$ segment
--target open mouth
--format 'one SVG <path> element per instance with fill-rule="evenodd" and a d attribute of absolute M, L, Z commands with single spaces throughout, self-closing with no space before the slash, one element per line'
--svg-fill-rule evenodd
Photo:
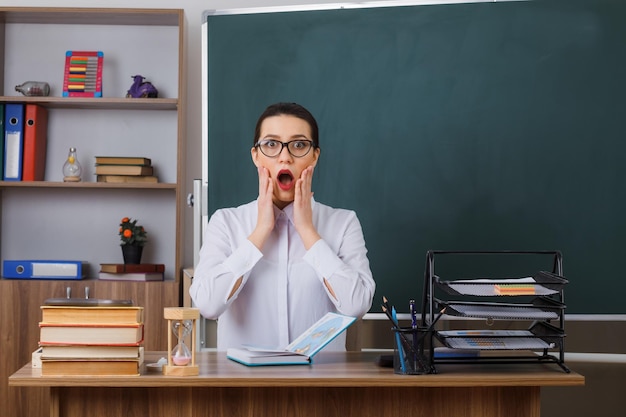
<path fill-rule="evenodd" d="M 284 190 L 289 190 L 291 187 L 293 183 L 294 178 L 292 173 L 288 170 L 282 170 L 278 172 L 277 178 L 279 187 Z"/>

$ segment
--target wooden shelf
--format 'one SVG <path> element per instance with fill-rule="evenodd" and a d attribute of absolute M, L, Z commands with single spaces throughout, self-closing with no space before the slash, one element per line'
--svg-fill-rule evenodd
<path fill-rule="evenodd" d="M 37 97 L 15 96 L 0 96 L 0 102 L 11 103 L 35 103 L 48 108 L 71 109 L 126 110 L 176 110 L 178 106 L 178 99 L 162 98 L 89 98 L 67 97 Z"/>
<path fill-rule="evenodd" d="M 97 8 L 17 7 L 1 7 L 0 12 L 0 23 L 49 24 L 79 24 L 102 25 L 135 25 L 158 26 L 176 26 L 182 24 L 182 16 L 177 10 L 163 9 L 141 9 Z"/>
<path fill-rule="evenodd" d="M 177 185 L 173 183 L 116 183 L 94 182 L 63 182 L 41 181 L 24 182 L 18 181 L 0 181 L 0 189 L 21 188 L 54 188 L 77 189 L 150 189 L 173 190 L 177 189 Z"/>

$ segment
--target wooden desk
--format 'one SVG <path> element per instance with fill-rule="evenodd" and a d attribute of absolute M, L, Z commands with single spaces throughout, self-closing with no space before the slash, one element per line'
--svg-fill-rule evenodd
<path fill-rule="evenodd" d="M 51 417 L 148 415 L 152 417 L 167 416 L 191 416 L 318 417 L 366 417 L 422 415 L 426 416 L 533 417 L 540 415 L 540 387 L 545 386 L 584 386 L 584 377 L 574 372 L 567 374 L 554 365 L 528 364 L 504 365 L 437 365 L 439 374 L 418 376 L 395 375 L 391 369 L 378 367 L 374 362 L 378 354 L 361 352 L 339 353 L 321 352 L 312 366 L 246 367 L 225 358 L 225 353 L 205 352 L 197 355 L 201 375 L 194 377 L 176 377 L 147 372 L 138 377 L 42 377 L 39 369 L 26 365 L 9 378 L 9 386 L 38 386 L 51 388 Z M 146 353 L 146 364 L 166 355 L 161 352 Z"/>

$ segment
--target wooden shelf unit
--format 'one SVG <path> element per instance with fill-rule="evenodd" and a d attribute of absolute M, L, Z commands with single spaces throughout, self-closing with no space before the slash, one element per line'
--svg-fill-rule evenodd
<path fill-rule="evenodd" d="M 0 204 L 2 240 L 8 240 L 12 231 L 6 224 L 24 224 L 26 234 L 35 235 L 39 230 L 28 230 L 29 223 L 19 216 L 18 199 L 28 200 L 29 205 L 41 189 L 59 189 L 58 199 L 64 199 L 70 190 L 85 189 L 84 199 L 98 199 L 97 190 L 106 190 L 106 202 L 115 197 L 111 190 L 121 190 L 120 203 L 115 207 L 122 207 L 127 196 L 124 192 L 132 190 L 157 198 L 172 207 L 172 218 L 152 218 L 153 231 L 146 224 L 152 243 L 159 246 L 158 258 L 149 261 L 166 263 L 166 278 L 179 281 L 182 273 L 182 211 L 184 207 L 184 101 L 185 84 L 181 75 L 185 73 L 184 44 L 184 13 L 182 9 L 95 8 L 47 7 L 0 7 L 0 44 L 4 43 L 0 59 L 0 103 L 34 103 L 49 109 L 48 150 L 45 181 L 20 183 L 0 181 Z M 92 50 L 103 46 L 101 35 L 130 30 L 128 45 L 105 44 L 104 93 L 102 98 L 61 97 L 62 69 L 56 59 L 62 60 L 65 50 L 86 49 L 86 45 L 95 45 Z M 92 156 L 135 154 L 140 152 L 157 155 L 152 158 L 160 183 L 96 183 Z M 61 167 L 67 154 L 65 132 L 59 125 L 90 119 L 98 126 L 111 125 L 111 136 L 128 136 L 109 146 L 105 144 L 109 139 L 105 133 L 83 138 L 80 133 L 70 132 L 72 147 L 78 148 L 78 158 L 83 168 L 83 182 L 76 184 L 62 183 Z M 123 95 L 132 82 L 132 73 L 138 66 L 140 71 L 152 71 L 150 78 L 159 89 L 159 98 L 129 99 Z M 19 77 L 48 81 L 52 90 L 49 97 L 25 97 L 14 91 L 12 87 L 27 80 Z M 0 259 L 58 259 L 59 254 L 22 253 L 11 246 L 0 244 Z M 40 69 L 34 72 L 29 64 L 34 49 L 22 49 L 24 44 L 41 44 L 35 51 L 46 54 L 39 63 Z M 144 126 L 164 122 L 168 131 L 159 136 L 143 133 Z M 99 228 L 85 214 L 82 221 L 93 230 L 91 234 L 96 237 L 108 233 L 104 225 Z M 167 46 L 151 38 L 155 32 L 167 30 Z M 137 218 L 142 225 L 144 214 L 135 207 L 123 216 Z M 155 66 L 150 59 L 170 62 L 169 66 Z M 35 40 L 22 42 L 21 36 L 31 33 Z M 107 221 L 111 229 L 116 230 L 118 218 Z M 172 245 L 164 261 L 162 245 Z M 74 43 L 74 39 L 85 36 L 95 40 Z M 161 232 L 161 222 L 169 222 L 168 233 Z M 111 259 L 81 259 L 94 264 Z M 124 59 L 132 61 L 131 70 L 124 66 Z M 81 218 L 72 215 L 72 223 L 80 224 Z M 59 38 L 69 40 L 61 45 L 56 44 Z M 173 194 L 163 194 L 162 190 L 172 190 Z M 111 258 L 118 253 L 113 253 L 102 255 Z M 141 67 L 142 60 L 152 64 Z M 37 32 L 51 35 L 37 37 Z M 44 202 L 52 201 L 47 193 Z"/>
<path fill-rule="evenodd" d="M 185 18 L 183 9 L 66 8 L 47 7 L 0 7 L 0 103 L 34 103 L 49 109 L 46 180 L 33 182 L 0 182 L 0 259 L 80 259 L 89 262 L 90 274 L 82 281 L 0 279 L 0 330 L 3 335 L 0 345 L 0 403 L 8 405 L 7 414 L 19 417 L 48 415 L 50 408 L 50 388 L 8 388 L 8 376 L 30 361 L 39 339 L 40 306 L 46 298 L 64 297 L 67 286 L 75 296 L 81 296 L 87 286 L 92 298 L 131 299 L 146 310 L 144 347 L 148 350 L 166 350 L 168 331 L 162 308 L 179 306 L 181 302 L 183 229 L 181 213 L 184 209 L 185 101 Z M 98 264 L 104 262 L 123 262 L 117 232 L 119 220 L 125 216 L 135 218 L 147 228 L 149 241 L 143 262 L 166 263 L 166 280 L 162 282 L 97 281 Z M 66 50 L 91 50 L 104 50 L 104 85 L 102 98 L 61 97 L 63 74 L 62 62 Z M 158 174 L 160 183 L 97 183 L 94 171 L 94 155 L 138 155 L 145 151 Z M 68 141 L 78 149 L 78 158 L 83 168 L 82 183 L 63 183 L 61 169 L 68 150 Z M 159 89 L 159 99 L 133 99 L 124 97 L 135 74 L 142 74 Z M 23 97 L 12 88 L 28 80 L 48 81 L 52 91 L 49 97 Z M 63 229 L 74 234 L 74 239 L 65 239 Z M 116 36 L 129 42 L 110 40 Z M 94 129 L 85 129 L 82 124 L 93 125 Z"/>

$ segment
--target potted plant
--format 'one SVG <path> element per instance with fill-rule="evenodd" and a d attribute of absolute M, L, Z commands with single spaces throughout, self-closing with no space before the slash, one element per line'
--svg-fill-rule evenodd
<path fill-rule="evenodd" d="M 137 219 L 133 220 L 128 217 L 124 217 L 120 223 L 119 233 L 124 261 L 125 264 L 140 264 L 143 247 L 147 241 L 147 233 L 142 225 L 137 225 Z"/>

